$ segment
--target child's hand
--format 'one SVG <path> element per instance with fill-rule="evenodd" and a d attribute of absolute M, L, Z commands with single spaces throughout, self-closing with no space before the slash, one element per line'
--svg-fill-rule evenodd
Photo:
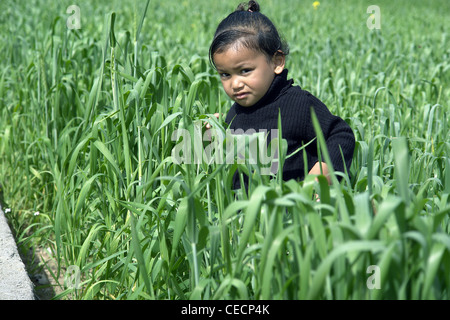
<path fill-rule="evenodd" d="M 211 127 L 210 123 L 206 123 L 206 129 L 211 129 Z M 218 120 L 220 115 L 219 114 L 219 113 L 214 113 L 214 115 Z"/>
<path fill-rule="evenodd" d="M 309 174 L 314 175 L 318 175 L 323 174 L 327 179 L 329 185 L 333 184 L 332 183 L 330 175 L 327 164 L 323 162 L 321 163 L 317 162 L 309 172 Z M 322 167 L 322 171 L 321 169 Z"/>
<path fill-rule="evenodd" d="M 309 174 L 314 175 L 318 175 L 323 174 L 327 179 L 328 184 L 331 185 L 332 183 L 328 168 L 328 166 L 323 162 L 321 163 L 317 162 L 309 172 Z M 316 202 L 320 202 L 320 198 L 318 194 L 316 192 L 314 195 L 314 199 Z M 316 178 L 315 179 L 318 183 L 318 179 Z M 321 168 L 322 166 L 322 172 L 321 170 L 320 166 Z"/>

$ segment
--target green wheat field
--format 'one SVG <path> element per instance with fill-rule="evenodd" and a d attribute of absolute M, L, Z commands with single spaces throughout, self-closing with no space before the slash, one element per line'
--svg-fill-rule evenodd
<path fill-rule="evenodd" d="M 172 152 L 177 143 L 176 129 L 193 130 L 209 122 L 217 130 L 227 130 L 222 118 L 212 119 L 214 112 L 225 114 L 231 105 L 208 58 L 208 49 L 218 23 L 236 7 L 239 1 L 198 0 L 172 1 L 1 0 L 0 7 L 0 178 L 3 207 L 22 251 L 47 252 L 42 262 L 54 279 L 55 299 L 154 299 L 158 300 L 299 299 L 423 299 L 450 300 L 450 33 L 450 1 L 442 0 L 321 1 L 315 8 L 312 1 L 260 0 L 261 10 L 273 20 L 291 47 L 286 66 L 295 83 L 315 95 L 352 127 L 357 141 L 349 178 L 338 181 L 335 173 L 330 187 L 323 176 L 309 177 L 299 183 L 261 175 L 255 165 L 219 163 L 176 163 Z M 252 173 L 248 192 L 231 190 L 231 178 L 237 169 Z M 367 26 L 375 17 L 366 9 L 371 5 L 378 5 L 380 29 Z M 76 11 L 66 10 L 72 5 L 79 7 L 79 29 L 75 28 Z M 326 162 L 327 152 L 318 130 L 318 141 Z"/>

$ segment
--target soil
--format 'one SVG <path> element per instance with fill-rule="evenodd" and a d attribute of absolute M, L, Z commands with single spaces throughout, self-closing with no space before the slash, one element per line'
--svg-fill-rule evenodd
<path fill-rule="evenodd" d="M 26 267 L 29 276 L 34 285 L 35 295 L 37 300 L 52 300 L 57 295 L 63 291 L 64 279 L 62 274 L 57 282 L 54 277 L 57 275 L 57 265 L 45 248 L 30 248 L 25 254 L 21 253 L 22 259 Z"/>

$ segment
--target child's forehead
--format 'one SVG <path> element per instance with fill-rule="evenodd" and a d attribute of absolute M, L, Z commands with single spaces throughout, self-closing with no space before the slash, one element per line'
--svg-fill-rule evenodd
<path fill-rule="evenodd" d="M 241 55 L 248 55 L 246 54 L 253 55 L 259 55 L 263 53 L 259 50 L 258 50 L 251 45 L 248 44 L 244 39 L 240 39 L 240 40 L 235 41 L 232 43 L 225 46 L 222 50 L 218 50 L 218 52 L 216 53 L 223 52 L 228 52 L 235 53 Z"/>
<path fill-rule="evenodd" d="M 265 55 L 259 51 L 252 49 L 246 47 L 241 45 L 242 46 L 231 46 L 214 54 L 213 58 L 216 65 L 218 67 L 221 65 L 232 65 L 237 66 L 241 64 L 252 62 L 256 62 L 260 60 L 261 57 L 265 58 Z"/>

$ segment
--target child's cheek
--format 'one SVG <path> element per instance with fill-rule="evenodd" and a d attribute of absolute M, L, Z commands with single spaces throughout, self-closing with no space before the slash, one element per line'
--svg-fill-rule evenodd
<path fill-rule="evenodd" d="M 230 98 L 233 100 L 234 100 L 234 98 L 232 90 L 227 87 L 226 84 L 223 84 L 224 90 L 225 92 L 229 97 Z"/>

